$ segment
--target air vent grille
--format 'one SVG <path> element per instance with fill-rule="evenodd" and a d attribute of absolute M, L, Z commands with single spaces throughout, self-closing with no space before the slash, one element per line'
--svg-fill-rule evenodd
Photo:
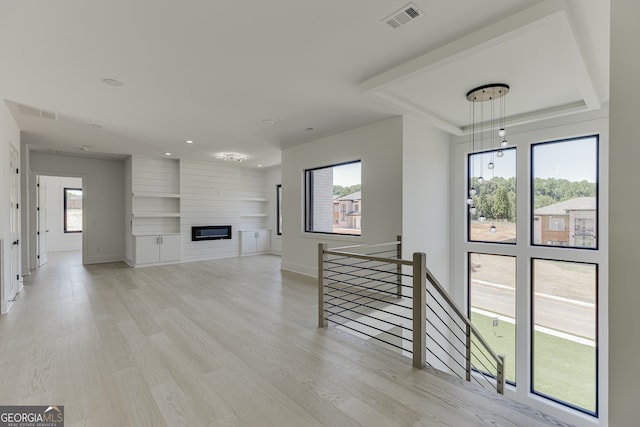
<path fill-rule="evenodd" d="M 58 114 L 56 113 L 38 109 L 36 108 L 21 104 L 17 104 L 19 105 L 20 112 L 24 115 L 52 120 L 58 120 Z"/>
<path fill-rule="evenodd" d="M 395 12 L 390 15 L 382 20 L 386 24 L 393 29 L 397 29 L 404 25 L 421 16 L 422 16 L 422 12 L 417 8 L 415 4 L 409 3 Z"/>

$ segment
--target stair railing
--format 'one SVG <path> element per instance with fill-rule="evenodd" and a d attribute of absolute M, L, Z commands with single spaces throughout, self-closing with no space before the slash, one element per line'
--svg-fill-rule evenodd
<path fill-rule="evenodd" d="M 319 243 L 318 250 L 318 327 L 326 327 L 330 322 L 336 329 L 350 333 L 411 358 L 413 366 L 421 369 L 427 364 L 435 368 L 486 388 L 494 388 L 499 394 L 504 394 L 504 356 L 497 355 L 427 267 L 425 253 L 414 253 L 411 261 L 402 259 L 402 241 L 399 235 L 397 241 L 370 245 L 354 245 L 328 249 L 327 243 Z"/>

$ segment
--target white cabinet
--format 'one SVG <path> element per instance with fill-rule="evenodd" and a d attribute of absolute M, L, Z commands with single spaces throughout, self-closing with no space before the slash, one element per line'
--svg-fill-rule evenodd
<path fill-rule="evenodd" d="M 144 264 L 155 264 L 176 261 L 180 261 L 181 257 L 181 236 L 178 234 L 168 234 L 166 235 L 150 235 L 134 236 L 135 254 L 135 262 L 136 266 Z"/>
<path fill-rule="evenodd" d="M 240 231 L 241 245 L 241 254 L 244 255 L 261 253 L 269 251 L 271 246 L 271 231 L 266 229 L 259 229 L 257 230 L 244 230 Z"/>
<path fill-rule="evenodd" d="M 130 215 L 130 236 L 127 242 L 127 263 L 133 266 L 159 264 L 167 262 L 176 262 L 181 260 L 181 207 L 180 184 L 180 161 L 175 159 L 147 159 L 133 156 L 130 162 L 130 179 L 128 183 L 131 189 L 131 197 L 127 204 L 127 208 Z"/>

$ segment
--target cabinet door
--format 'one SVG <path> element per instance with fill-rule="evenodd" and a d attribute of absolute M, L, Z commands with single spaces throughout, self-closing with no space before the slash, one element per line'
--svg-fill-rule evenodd
<path fill-rule="evenodd" d="M 256 242 L 255 231 L 241 231 L 241 253 L 244 254 L 255 253 L 256 249 Z"/>
<path fill-rule="evenodd" d="M 139 236 L 135 238 L 135 264 L 157 263 L 159 259 L 159 238 L 156 236 Z"/>
<path fill-rule="evenodd" d="M 181 235 L 164 235 L 160 237 L 161 241 L 160 250 L 160 262 L 177 261 L 181 259 Z"/>
<path fill-rule="evenodd" d="M 257 252 L 266 252 L 270 250 L 271 242 L 270 234 L 270 230 L 261 230 L 256 233 L 258 233 L 257 242 L 257 249 L 256 247 Z"/>

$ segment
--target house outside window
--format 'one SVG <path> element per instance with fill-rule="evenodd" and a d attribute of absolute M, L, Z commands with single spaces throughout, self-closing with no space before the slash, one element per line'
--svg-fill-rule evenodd
<path fill-rule="evenodd" d="M 305 170 L 305 232 L 353 235 L 361 235 L 361 212 L 353 207 L 361 205 L 361 161 L 357 161 Z"/>

